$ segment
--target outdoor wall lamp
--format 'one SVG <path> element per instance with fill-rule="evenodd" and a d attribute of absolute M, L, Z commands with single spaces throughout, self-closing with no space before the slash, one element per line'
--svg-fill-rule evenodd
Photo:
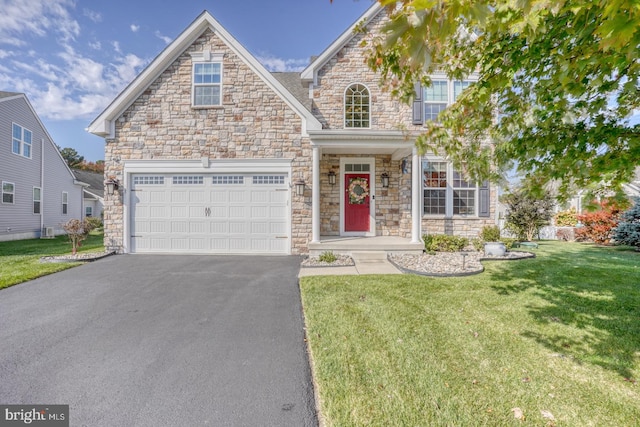
<path fill-rule="evenodd" d="M 388 188 L 389 186 L 389 176 L 387 172 L 385 172 L 381 174 L 381 180 L 383 189 L 384 188 Z"/>
<path fill-rule="evenodd" d="M 105 185 L 107 190 L 107 194 L 111 196 L 119 189 L 119 183 L 117 179 L 113 178 L 110 178 L 104 182 Z"/>
<path fill-rule="evenodd" d="M 305 187 L 305 183 L 304 179 L 300 178 L 300 179 L 294 182 L 295 189 L 298 196 L 303 196 L 304 194 Z"/>
<path fill-rule="evenodd" d="M 333 186 L 334 185 L 336 184 L 336 174 L 332 169 L 328 174 L 328 176 L 329 184 Z"/>

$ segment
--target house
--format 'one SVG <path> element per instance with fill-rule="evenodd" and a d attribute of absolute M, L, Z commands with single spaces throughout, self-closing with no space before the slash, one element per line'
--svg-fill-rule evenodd
<path fill-rule="evenodd" d="M 104 175 L 101 173 L 77 169 L 72 169 L 72 170 L 77 180 L 89 185 L 83 189 L 83 217 L 102 217 L 104 202 Z"/>
<path fill-rule="evenodd" d="M 81 218 L 83 185 L 76 179 L 59 152 L 51 137 L 40 120 L 25 94 L 0 91 L 0 177 L 2 198 L 0 204 L 0 241 L 52 236 L 64 233 L 62 225 L 72 218 Z"/>
<path fill-rule="evenodd" d="M 112 249 L 127 253 L 251 253 L 306 254 L 333 248 L 331 242 L 348 239 L 368 245 L 366 237 L 401 242 L 393 250 L 422 251 L 422 233 L 444 233 L 476 236 L 484 225 L 494 224 L 496 190 L 486 185 L 466 182 L 444 158 L 435 155 L 419 156 L 411 138 L 470 82 L 454 82 L 435 75 L 433 88 L 418 90 L 413 109 L 395 100 L 378 86 L 379 77 L 366 67 L 361 39 L 372 36 L 353 33 L 355 23 L 300 73 L 270 73 L 241 45 L 206 10 L 142 71 L 89 126 L 88 131 L 105 138 L 105 174 L 120 185 L 117 194 L 105 197 L 105 242 Z M 372 34 L 379 30 L 387 16 L 376 2 L 362 17 Z"/>

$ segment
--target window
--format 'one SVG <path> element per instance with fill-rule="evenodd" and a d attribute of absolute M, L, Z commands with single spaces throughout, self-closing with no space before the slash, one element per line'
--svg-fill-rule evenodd
<path fill-rule="evenodd" d="M 478 186 L 465 180 L 462 174 L 453 168 L 452 164 L 439 160 L 425 160 L 423 164 L 424 210 L 424 215 L 443 215 L 449 217 L 456 215 L 477 215 L 477 202 Z"/>
<path fill-rule="evenodd" d="M 212 185 L 239 185 L 244 184 L 244 176 L 234 175 L 216 175 L 212 177 Z"/>
<path fill-rule="evenodd" d="M 14 204 L 15 188 L 15 187 L 14 183 L 6 182 L 2 181 L 2 203 L 9 204 Z"/>
<path fill-rule="evenodd" d="M 196 62 L 193 66 L 193 106 L 221 106 L 222 75 L 222 62 Z"/>
<path fill-rule="evenodd" d="M 162 176 L 134 176 L 134 185 L 164 185 L 164 177 Z"/>
<path fill-rule="evenodd" d="M 28 130 L 17 124 L 13 123 L 12 128 L 12 151 L 14 154 L 22 156 L 27 158 L 31 158 L 32 136 L 32 132 Z"/>
<path fill-rule="evenodd" d="M 363 85 L 359 84 L 355 84 L 348 87 L 345 93 L 345 128 L 369 128 L 370 124 L 370 103 L 369 90 Z"/>
<path fill-rule="evenodd" d="M 93 215 L 93 210 L 92 206 L 86 206 L 85 209 L 85 217 L 92 217 Z"/>
<path fill-rule="evenodd" d="M 439 80 L 433 79 L 430 87 L 424 87 L 424 120 L 437 122 L 439 113 L 444 110 L 447 106 L 456 101 L 458 97 L 466 88 L 470 86 L 471 81 L 457 81 Z"/>
<path fill-rule="evenodd" d="M 66 214 L 65 215 L 68 213 L 68 193 L 66 192 L 62 192 L 62 214 Z"/>
<path fill-rule="evenodd" d="M 425 107 L 424 111 L 425 117 L 425 121 L 432 121 L 437 122 L 438 114 L 446 108 L 449 103 L 448 88 L 448 82 L 445 80 L 433 80 L 431 86 L 425 88 L 424 98 L 425 102 Z"/>
<path fill-rule="evenodd" d="M 286 175 L 265 175 L 263 176 L 253 176 L 253 184 L 259 185 L 263 184 L 268 185 L 281 185 L 285 183 Z"/>
<path fill-rule="evenodd" d="M 35 187 L 33 189 L 33 213 L 36 214 L 40 214 L 41 212 L 41 188 Z"/>
<path fill-rule="evenodd" d="M 174 185 L 202 185 L 204 182 L 204 177 L 202 176 L 194 176 L 188 175 L 186 176 L 173 176 L 172 181 Z"/>

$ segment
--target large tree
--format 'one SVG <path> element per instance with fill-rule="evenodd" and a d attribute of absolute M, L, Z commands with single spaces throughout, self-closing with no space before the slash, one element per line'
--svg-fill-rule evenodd
<path fill-rule="evenodd" d="M 539 186 L 553 180 L 561 180 L 560 191 L 604 181 L 616 186 L 630 179 L 640 159 L 640 128 L 630 117 L 640 106 L 640 8 L 635 0 L 402 0 L 379 0 L 391 18 L 382 36 L 370 43 L 369 66 L 382 74 L 382 83 L 403 100 L 411 101 L 416 80 L 429 85 L 429 73 L 442 69 L 451 79 L 462 79 L 474 73 L 478 75 L 478 82 L 465 91 L 455 104 L 440 114 L 439 123 L 428 123 L 417 143 L 420 148 L 443 152 L 459 165 L 464 163 L 469 174 L 476 179 L 490 177 L 515 165 L 520 173 Z M 486 146 L 487 137 L 495 143 Z"/>
<path fill-rule="evenodd" d="M 76 168 L 80 166 L 84 161 L 84 157 L 79 154 L 75 149 L 68 147 L 62 148 L 58 147 L 59 150 L 62 156 L 67 163 L 70 168 Z"/>

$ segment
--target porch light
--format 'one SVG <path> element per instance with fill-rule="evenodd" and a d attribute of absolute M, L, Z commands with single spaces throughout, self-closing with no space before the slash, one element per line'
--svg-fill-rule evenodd
<path fill-rule="evenodd" d="M 328 176 L 329 184 L 333 186 L 334 185 L 336 184 L 336 174 L 332 169 L 328 174 Z"/>
<path fill-rule="evenodd" d="M 381 174 L 382 187 L 384 188 L 388 188 L 389 186 L 389 177 L 388 173 L 385 172 Z"/>
<path fill-rule="evenodd" d="M 107 190 L 107 194 L 111 196 L 119 189 L 119 183 L 117 179 L 113 178 L 109 178 L 104 184 L 105 184 Z"/>
<path fill-rule="evenodd" d="M 296 194 L 299 196 L 303 196 L 304 194 L 305 187 L 305 183 L 304 179 L 300 178 L 300 179 L 294 182 L 294 185 L 296 190 Z"/>

